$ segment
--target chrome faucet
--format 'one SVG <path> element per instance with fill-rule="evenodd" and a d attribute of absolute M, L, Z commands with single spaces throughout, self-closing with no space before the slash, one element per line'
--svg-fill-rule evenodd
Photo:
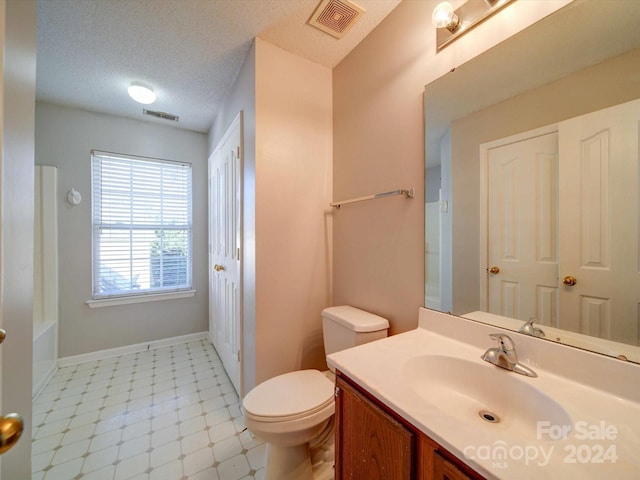
<path fill-rule="evenodd" d="M 498 341 L 499 347 L 490 348 L 483 354 L 482 359 L 497 366 L 513 372 L 532 377 L 537 377 L 537 374 L 529 368 L 519 363 L 514 343 L 508 335 L 499 333 L 495 333 L 488 335 L 493 339 Z"/>
<path fill-rule="evenodd" d="M 521 333 L 537 337 L 545 337 L 543 330 L 539 328 L 534 326 L 534 322 L 536 321 L 536 317 L 531 317 L 518 331 Z"/>

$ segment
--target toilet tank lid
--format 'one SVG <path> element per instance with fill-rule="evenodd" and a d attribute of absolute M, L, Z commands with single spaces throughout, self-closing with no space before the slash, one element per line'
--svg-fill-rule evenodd
<path fill-rule="evenodd" d="M 363 310 L 347 305 L 336 306 L 325 308 L 322 312 L 323 317 L 328 318 L 356 332 L 370 332 L 382 330 L 389 328 L 389 323 L 387 319 Z"/>

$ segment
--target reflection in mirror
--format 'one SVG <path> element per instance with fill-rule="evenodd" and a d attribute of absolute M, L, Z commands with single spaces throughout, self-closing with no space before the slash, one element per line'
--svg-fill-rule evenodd
<path fill-rule="evenodd" d="M 425 230 L 425 306 L 518 331 L 532 318 L 531 330 L 546 338 L 640 363 L 640 262 L 639 187 L 640 75 L 640 36 L 637 31 L 640 9 L 636 0 L 614 1 L 578 0 L 430 84 L 425 88 L 426 159 Z"/>

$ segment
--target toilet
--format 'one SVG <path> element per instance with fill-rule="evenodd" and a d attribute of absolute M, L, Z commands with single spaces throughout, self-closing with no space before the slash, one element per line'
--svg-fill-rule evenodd
<path fill-rule="evenodd" d="M 270 379 L 258 385 L 244 397 L 243 406 L 245 423 L 249 431 L 266 442 L 266 456 L 264 480 L 306 480 L 314 478 L 309 446 L 318 446 L 333 438 L 334 394 L 334 371 L 302 370 L 283 374 Z M 326 308 L 322 312 L 323 337 L 326 355 L 355 346 L 386 337 L 389 326 L 389 320 L 347 305 Z M 334 478 L 332 470 L 327 478 Z"/>

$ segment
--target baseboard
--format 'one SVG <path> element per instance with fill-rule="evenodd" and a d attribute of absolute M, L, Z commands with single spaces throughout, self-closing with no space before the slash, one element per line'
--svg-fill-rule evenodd
<path fill-rule="evenodd" d="M 108 349 L 82 354 L 58 358 L 58 367 L 64 367 L 93 361 L 97 361 L 122 355 L 127 354 L 140 352 L 183 343 L 204 339 L 208 339 L 208 332 L 200 332 L 196 333 L 164 339 Z"/>

